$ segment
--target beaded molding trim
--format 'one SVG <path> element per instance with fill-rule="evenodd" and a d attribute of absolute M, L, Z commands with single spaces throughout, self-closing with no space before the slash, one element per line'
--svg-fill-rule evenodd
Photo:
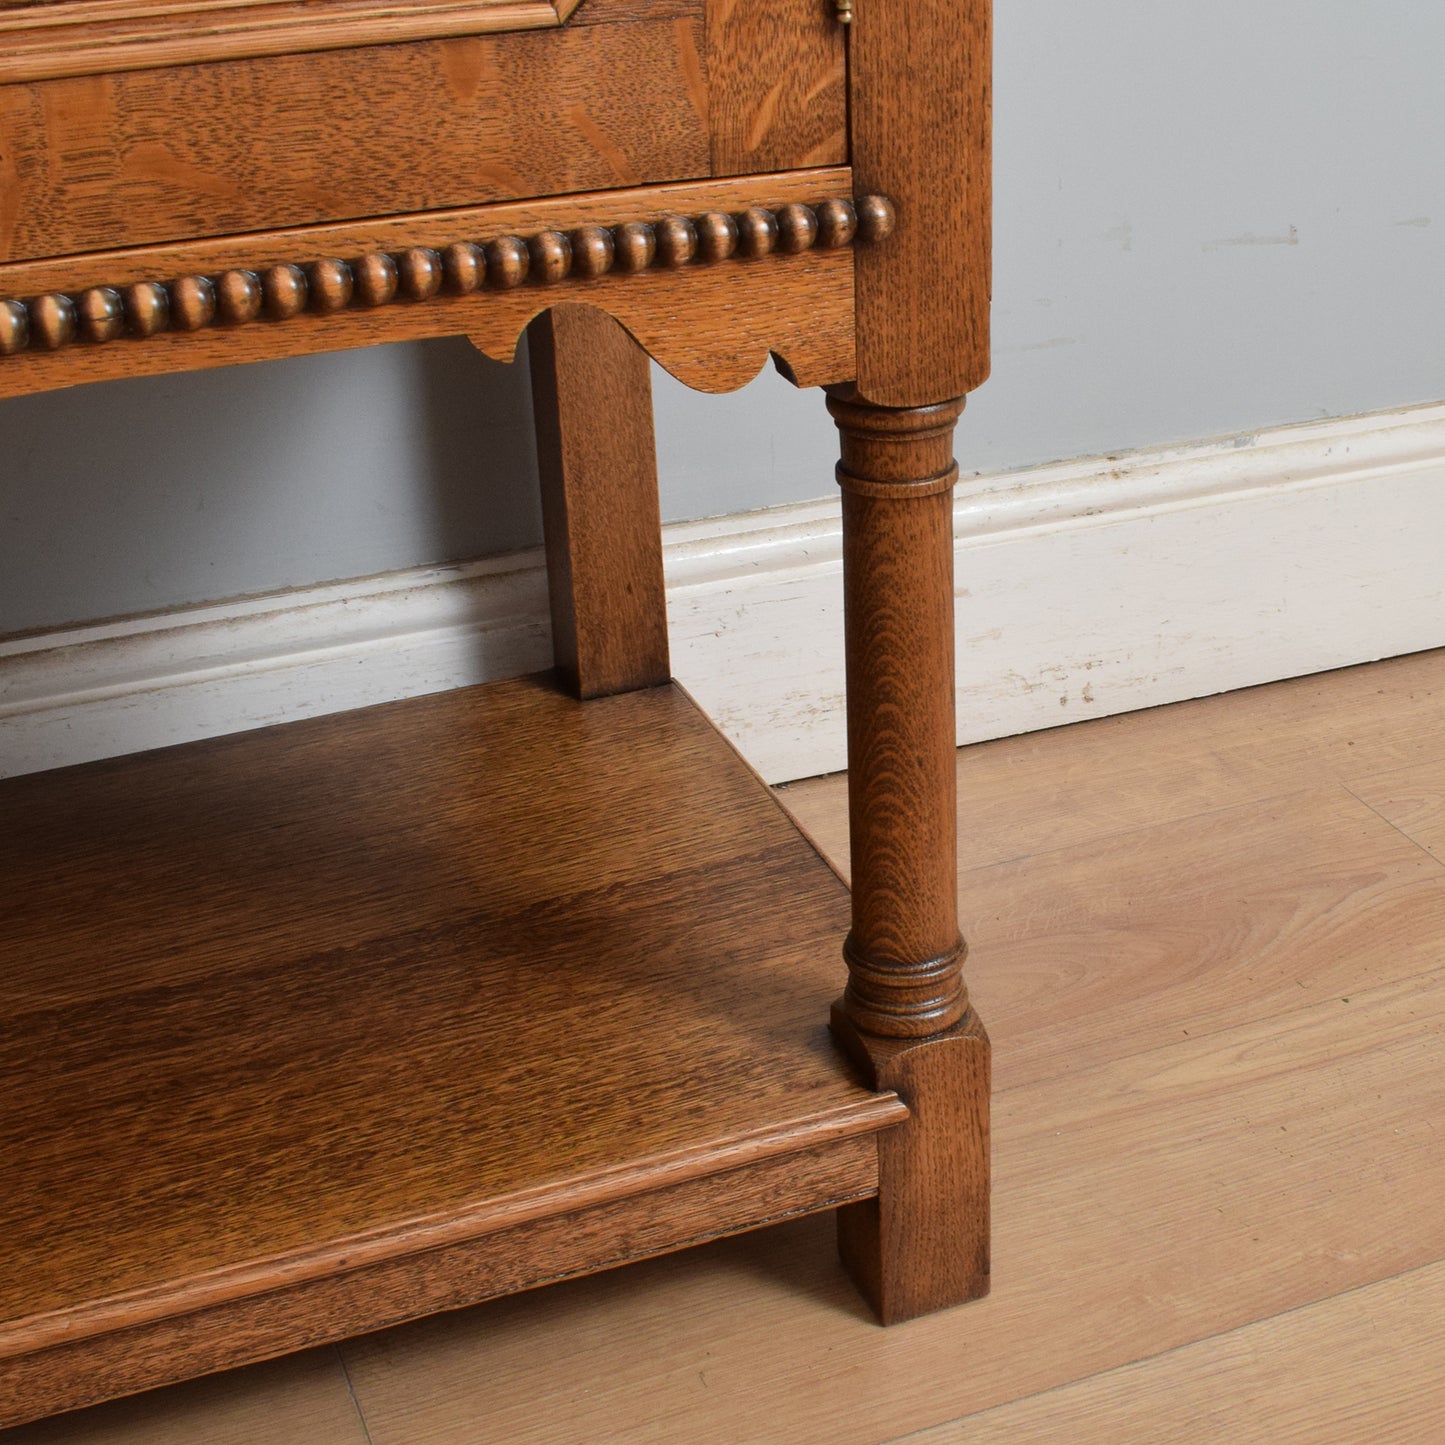
<path fill-rule="evenodd" d="M 302 264 L 281 263 L 259 270 L 231 269 L 217 275 L 187 275 L 168 282 L 142 281 L 119 287 L 97 286 L 72 294 L 54 292 L 28 300 L 0 299 L 0 357 L 32 350 L 53 351 L 77 342 L 99 343 L 264 320 L 281 323 L 306 311 L 330 315 L 352 307 L 376 308 L 398 301 L 423 302 L 442 294 L 461 296 L 486 288 L 509 291 L 529 282 L 549 287 L 570 277 L 593 279 L 611 272 L 635 274 L 656 266 L 673 269 L 737 257 L 749 259 L 882 241 L 894 230 L 894 208 L 886 198 L 870 194 L 856 200 L 828 199 L 814 206 L 792 203 L 772 211 L 755 206 L 735 215 L 714 211 L 692 218 L 672 214 L 652 223 L 633 221 L 609 227 L 591 225 L 565 232 L 549 229 L 525 238 L 506 234 L 482 243 L 462 239 L 438 251 L 424 247 L 368 253 L 355 260 L 321 259 Z"/>

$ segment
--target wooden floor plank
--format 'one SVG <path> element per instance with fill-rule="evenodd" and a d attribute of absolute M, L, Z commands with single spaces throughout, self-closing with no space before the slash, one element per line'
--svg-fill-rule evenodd
<path fill-rule="evenodd" d="M 1445 763 L 1433 762 L 1353 779 L 1350 783 L 1351 791 L 1406 836 L 1437 859 L 1445 863 Z"/>
<path fill-rule="evenodd" d="M 967 868 L 1086 842 L 1136 828 L 1396 767 L 1445 759 L 1445 649 L 1005 739 L 959 750 L 959 866 Z M 781 799 L 833 857 L 847 862 L 847 828 L 840 792 L 830 778 L 789 785 Z"/>
<path fill-rule="evenodd" d="M 1445 950 L 1445 867 L 1344 788 L 1334 785 L 1218 810 L 960 873 L 959 911 L 971 949 L 966 969 L 970 992 L 995 1041 L 995 1091 L 1105 1058 L 1126 1055 L 1431 970 Z M 831 806 L 844 807 L 841 788 Z"/>
<path fill-rule="evenodd" d="M 1445 978 L 1433 977 L 1311 1007 L 1287 1022 L 1271 1019 L 1017 1088 L 995 1100 L 995 1288 L 987 1300 L 882 1332 L 863 1315 L 834 1261 L 827 1222 L 801 1222 L 689 1254 L 350 1343 L 343 1348 L 375 1445 L 461 1445 L 483 1435 L 511 1441 L 875 1441 L 991 1407 L 1263 1318 L 1445 1257 L 1445 1158 L 1437 1123 L 1445 1097 Z"/>
<path fill-rule="evenodd" d="M 309 1352 L 78 1411 L 4 1432 L 5 1445 L 202 1445 L 370 1445 L 335 1349 Z"/>
<path fill-rule="evenodd" d="M 1159 1442 L 1229 1442 L 1233 1445 L 1359 1445 L 1368 1441 L 1397 1445 L 1437 1445 L 1445 1436 L 1445 1263 L 1436 1263 L 1192 1345 L 977 1415 L 907 1436 L 908 1445 L 1021 1445 L 1025 1442 L 1068 1441 L 1072 1445 L 1155 1445 Z"/>
<path fill-rule="evenodd" d="M 1002 1091 L 1031 1080 L 1342 997 L 1433 969 L 1445 953 L 1445 869 L 1339 786 L 1214 812 L 960 875 L 960 913 L 971 950 L 966 972 L 972 996 L 995 1041 L 995 1088 Z"/>

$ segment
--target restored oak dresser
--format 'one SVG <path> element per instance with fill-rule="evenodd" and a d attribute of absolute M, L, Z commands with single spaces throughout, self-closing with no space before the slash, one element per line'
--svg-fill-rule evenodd
<path fill-rule="evenodd" d="M 0 782 L 0 1425 L 13 1423 L 822 1209 L 837 1209 L 844 1262 L 885 1323 L 983 1294 L 988 1280 L 988 1040 L 966 997 L 955 905 L 951 498 L 953 425 L 988 366 L 989 0 L 0 0 L 0 395 L 455 333 L 502 360 L 530 336 L 557 672 Z M 842 438 L 852 897 L 669 675 L 647 357 L 704 392 L 740 387 L 769 357 L 798 386 L 823 387 Z"/>

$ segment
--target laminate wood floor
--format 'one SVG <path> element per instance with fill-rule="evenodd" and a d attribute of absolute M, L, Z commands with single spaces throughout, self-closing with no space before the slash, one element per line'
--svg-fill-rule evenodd
<path fill-rule="evenodd" d="M 960 901 L 972 949 L 969 983 L 995 1043 L 995 1260 L 989 1299 L 883 1332 L 866 1317 L 834 1260 L 831 1221 L 821 1216 L 13 1431 L 6 1445 L 477 1445 L 481 1442 L 965 1442 L 1434 1442 L 1445 1439 L 1445 652 L 1438 651 L 961 750 Z M 846 868 L 843 779 L 832 776 L 787 788 L 783 799 L 822 847 Z"/>

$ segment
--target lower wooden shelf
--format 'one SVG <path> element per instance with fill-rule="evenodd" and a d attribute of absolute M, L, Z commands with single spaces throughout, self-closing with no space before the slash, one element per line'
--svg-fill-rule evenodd
<path fill-rule="evenodd" d="M 846 890 L 682 691 L 669 686 L 579 705 L 533 677 L 0 783 L 0 1426 L 263 1357 L 877 1193 L 876 1133 L 907 1117 L 896 1095 L 865 1090 L 826 1038 L 827 1005 L 841 983 Z"/>

